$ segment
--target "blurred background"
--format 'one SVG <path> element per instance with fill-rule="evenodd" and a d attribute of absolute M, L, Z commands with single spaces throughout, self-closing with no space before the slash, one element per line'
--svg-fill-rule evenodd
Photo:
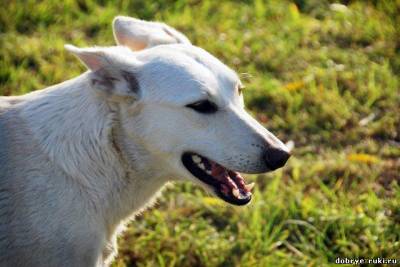
<path fill-rule="evenodd" d="M 206 49 L 239 73 L 246 87 L 244 94 L 248 110 L 281 139 L 294 145 L 293 154 L 286 167 L 271 174 L 247 176 L 247 180 L 257 182 L 253 202 L 246 207 L 233 207 L 209 195 L 199 188 L 190 184 L 177 184 L 168 188 L 156 206 L 138 217 L 119 240 L 119 255 L 113 266 L 332 266 L 337 257 L 348 258 L 400 257 L 400 94 L 399 85 L 400 63 L 400 0 L 340 1 L 314 0 L 280 1 L 276 0 L 218 1 L 183 0 L 125 1 L 90 0 L 28 1 L 2 1 L 0 12 L 0 95 L 17 95 L 44 88 L 82 73 L 84 69 L 78 61 L 64 50 L 63 45 L 68 42 L 78 46 L 114 45 L 111 26 L 112 17 L 122 14 L 148 20 L 159 20 L 167 23 L 185 33 L 193 43 Z"/>

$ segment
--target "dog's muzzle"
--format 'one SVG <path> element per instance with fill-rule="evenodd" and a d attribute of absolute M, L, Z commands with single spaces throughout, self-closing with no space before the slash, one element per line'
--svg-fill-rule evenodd
<path fill-rule="evenodd" d="M 252 197 L 251 191 L 254 186 L 254 183 L 246 184 L 244 179 L 238 172 L 232 171 L 213 161 L 205 157 L 195 153 L 183 153 L 182 160 L 183 164 L 191 174 L 212 188 L 217 196 L 229 203 L 236 205 L 244 205 L 250 202 Z"/>

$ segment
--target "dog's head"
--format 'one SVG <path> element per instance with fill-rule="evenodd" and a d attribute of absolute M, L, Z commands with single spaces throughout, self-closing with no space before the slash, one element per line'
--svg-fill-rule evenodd
<path fill-rule="evenodd" d="M 224 200 L 232 204 L 241 205 L 248 203 L 251 199 L 252 184 L 247 185 L 239 172 L 248 173 L 261 173 L 283 167 L 290 155 L 285 145 L 248 114 L 244 108 L 241 83 L 236 73 L 206 51 L 191 44 L 184 35 L 163 24 L 144 22 L 139 20 L 118 16 L 114 21 L 114 34 L 117 41 L 121 46 L 114 47 L 81 49 L 70 46 L 66 47 L 79 57 L 91 71 L 90 76 L 92 87 L 102 92 L 101 96 L 118 105 L 118 110 L 123 147 L 132 158 L 132 165 L 139 147 L 156 169 L 171 177 L 185 177 L 207 188 Z"/>

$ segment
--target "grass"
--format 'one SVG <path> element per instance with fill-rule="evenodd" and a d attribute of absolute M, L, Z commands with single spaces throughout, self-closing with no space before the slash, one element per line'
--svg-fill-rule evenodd
<path fill-rule="evenodd" d="M 241 74 L 246 87 L 245 94 L 247 109 L 283 140 L 293 140 L 295 144 L 294 154 L 286 168 L 267 175 L 248 176 L 248 180 L 256 181 L 257 187 L 252 203 L 245 207 L 228 206 L 191 184 L 179 184 L 169 187 L 154 209 L 145 212 L 134 221 L 119 241 L 120 252 L 114 266 L 331 266 L 337 257 L 348 258 L 400 257 L 400 89 L 400 0 L 343 1 L 344 7 L 327 0 L 265 1 L 260 0 L 232 1 L 189 0 L 185 1 L 109 1 L 105 0 L 21 1 L 14 0 L 3 4 L 0 15 L 0 95 L 16 95 L 43 88 L 75 76 L 84 70 L 77 61 L 62 48 L 66 42 L 81 46 L 114 45 L 110 22 L 115 15 L 121 14 L 153 20 L 162 20 L 184 32 L 195 44 L 208 50 Z"/>

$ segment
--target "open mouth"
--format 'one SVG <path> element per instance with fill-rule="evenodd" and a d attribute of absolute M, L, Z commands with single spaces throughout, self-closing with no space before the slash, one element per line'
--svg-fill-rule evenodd
<path fill-rule="evenodd" d="M 222 199 L 227 202 L 236 205 L 244 205 L 250 202 L 252 195 L 251 191 L 254 186 L 254 183 L 246 184 L 243 177 L 237 172 L 232 171 L 222 166 L 217 163 L 198 154 L 188 152 L 183 154 L 182 159 L 183 164 L 189 171 L 193 175 L 200 180 L 213 188 L 215 193 Z"/>

